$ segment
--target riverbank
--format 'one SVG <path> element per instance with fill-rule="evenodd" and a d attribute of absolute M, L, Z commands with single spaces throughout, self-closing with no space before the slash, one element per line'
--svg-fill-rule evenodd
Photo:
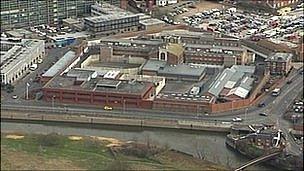
<path fill-rule="evenodd" d="M 34 170 L 43 170 L 47 169 L 60 170 L 65 169 L 72 170 L 109 170 L 226 170 L 225 168 L 216 164 L 203 160 L 198 159 L 186 154 L 171 150 L 167 147 L 158 147 L 152 144 L 147 140 L 146 144 L 132 141 L 125 142 L 114 138 L 95 136 L 65 136 L 57 134 L 49 134 L 45 135 L 39 134 L 7 133 L 1 132 L 1 170 L 15 170 L 19 169 Z"/>

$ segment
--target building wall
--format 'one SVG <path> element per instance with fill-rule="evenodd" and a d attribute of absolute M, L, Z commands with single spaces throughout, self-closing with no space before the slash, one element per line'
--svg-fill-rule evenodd
<path fill-rule="evenodd" d="M 189 113 L 190 112 L 201 113 L 210 112 L 210 104 L 208 103 L 204 103 L 200 102 L 200 103 L 192 101 L 192 102 L 179 101 L 170 99 L 155 99 L 153 103 L 153 109 L 169 111 L 174 111 L 185 112 Z"/>
<path fill-rule="evenodd" d="M 1 29 L 19 28 L 44 24 L 56 25 L 63 19 L 70 17 L 76 17 L 84 15 L 89 14 L 90 10 L 90 6 L 95 2 L 92 0 L 77 0 L 73 1 L 67 0 L 42 0 L 38 1 L 22 0 L 23 1 L 17 0 L 1 0 Z"/>
<path fill-rule="evenodd" d="M 147 91 L 142 93 L 142 95 L 134 95 L 126 93 L 111 93 L 91 91 L 77 90 L 59 89 L 43 88 L 42 90 L 44 95 L 43 98 L 45 101 L 52 102 L 69 103 L 97 105 L 102 107 L 106 105 L 113 107 L 126 108 L 151 108 L 153 103 L 146 99 L 154 92 L 154 88 L 151 86 Z"/>
<path fill-rule="evenodd" d="M 271 74 L 277 74 L 282 75 L 286 74 L 290 71 L 291 67 L 291 61 L 289 60 L 287 61 L 283 61 L 285 62 L 279 61 L 267 61 L 266 64 L 266 69 L 270 71 Z"/>
<path fill-rule="evenodd" d="M 182 64 L 184 61 L 183 54 L 182 54 L 178 56 L 173 54 L 169 52 L 168 53 L 167 63 L 170 64 L 174 64 L 172 65 Z"/>
<path fill-rule="evenodd" d="M 111 35 L 121 33 L 131 32 L 138 31 L 139 25 L 140 27 L 139 20 L 139 16 L 137 16 L 131 15 L 133 16 L 128 16 L 120 18 L 106 20 L 104 21 L 94 21 L 89 18 L 84 21 L 85 28 L 86 28 L 94 34 L 97 35 Z"/>

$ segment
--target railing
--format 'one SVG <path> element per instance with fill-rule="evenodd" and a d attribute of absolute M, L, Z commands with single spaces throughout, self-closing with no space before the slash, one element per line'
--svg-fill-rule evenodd
<path fill-rule="evenodd" d="M 281 153 L 281 149 L 280 151 L 278 151 L 277 150 L 269 154 L 266 154 L 257 158 L 254 159 L 248 162 L 236 169 L 234 170 L 236 171 L 240 171 L 250 166 L 259 162 L 267 160 L 275 156 L 280 154 Z"/>

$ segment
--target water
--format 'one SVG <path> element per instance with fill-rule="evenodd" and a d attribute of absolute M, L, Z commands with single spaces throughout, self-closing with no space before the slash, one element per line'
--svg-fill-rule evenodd
<path fill-rule="evenodd" d="M 126 141 L 131 140 L 145 143 L 148 141 L 157 145 L 164 146 L 168 146 L 173 149 L 197 156 L 198 151 L 205 156 L 205 159 L 225 166 L 229 166 L 234 168 L 239 166 L 248 161 L 248 159 L 227 148 L 225 144 L 225 134 L 219 133 L 192 131 L 161 129 L 145 129 L 130 127 L 104 126 L 99 126 L 91 127 L 90 125 L 68 124 L 56 124 L 44 123 L 42 124 L 32 123 L 1 122 L 1 131 L 6 132 L 19 132 L 30 133 L 45 134 L 55 132 L 64 135 L 101 136 L 106 137 L 111 137 Z M 273 170 L 273 168 L 266 166 L 253 166 L 247 169 L 258 170 Z"/>

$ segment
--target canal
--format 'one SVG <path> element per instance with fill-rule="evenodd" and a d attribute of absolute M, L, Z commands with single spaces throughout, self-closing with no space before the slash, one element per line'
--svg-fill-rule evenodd
<path fill-rule="evenodd" d="M 216 163 L 234 168 L 235 168 L 250 160 L 236 153 L 225 146 L 225 134 L 219 133 L 196 131 L 190 131 L 171 129 L 159 129 L 153 128 L 143 129 L 134 127 L 104 126 L 97 126 L 74 124 L 39 123 L 21 122 L 6 122 L 1 121 L 1 132 L 18 132 L 29 133 L 46 134 L 54 132 L 64 135 L 94 136 L 112 137 L 118 139 L 127 141 L 131 140 L 143 143 L 149 142 L 161 146 L 169 146 L 169 147 L 195 156 L 199 153 L 205 155 L 205 159 Z M 275 169 L 269 166 L 260 165 L 256 166 L 252 166 L 247 169 L 258 170 L 272 170 Z"/>

